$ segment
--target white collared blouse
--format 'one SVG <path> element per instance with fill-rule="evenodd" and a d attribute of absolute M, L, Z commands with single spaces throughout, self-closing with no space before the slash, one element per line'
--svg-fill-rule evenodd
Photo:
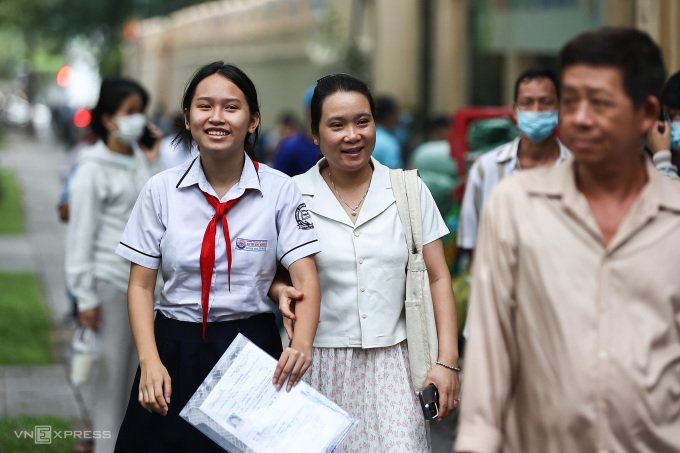
<path fill-rule="evenodd" d="M 356 347 L 367 348 L 391 346 L 406 339 L 405 319 L 403 314 L 405 295 L 405 272 L 408 254 L 404 230 L 399 218 L 389 176 L 389 169 L 372 157 L 374 171 L 367 195 L 354 225 L 320 174 L 320 169 L 325 163 L 325 158 L 303 175 L 294 177 L 311 215 L 322 250 L 315 258 L 322 293 L 320 322 L 314 342 L 314 347 Z M 427 187 L 419 180 L 423 228 L 423 243 L 428 244 L 448 234 L 448 230 Z"/>
<path fill-rule="evenodd" d="M 276 306 L 267 296 L 279 261 L 287 269 L 294 261 L 320 252 L 320 246 L 299 191 L 290 177 L 261 163 L 257 171 L 252 160 L 246 156 L 241 178 L 219 202 L 225 202 L 243 196 L 226 214 L 231 241 L 232 259 L 230 290 L 228 283 L 226 245 L 222 227 L 218 221 L 215 243 L 215 265 L 210 288 L 208 322 L 243 319 L 259 313 L 271 312 Z M 151 269 L 158 269 L 160 265 L 165 285 L 156 308 L 167 317 L 184 321 L 202 322 L 200 259 L 201 248 L 206 228 L 215 213 L 201 191 L 217 197 L 207 180 L 198 157 L 191 161 L 156 175 L 145 186 L 138 199 L 116 252 L 132 262 Z"/>

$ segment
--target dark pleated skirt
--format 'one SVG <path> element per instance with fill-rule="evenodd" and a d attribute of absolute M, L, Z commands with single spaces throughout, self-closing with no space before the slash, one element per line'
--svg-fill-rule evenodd
<path fill-rule="evenodd" d="M 177 321 L 157 313 L 155 321 L 155 336 L 160 358 L 172 380 L 171 402 L 166 416 L 147 412 L 138 402 L 140 371 L 138 367 L 132 388 L 126 414 L 121 426 L 115 449 L 115 453 L 151 453 L 223 452 L 225 451 L 193 426 L 179 416 L 180 412 L 235 338 L 239 332 L 262 349 L 278 360 L 282 352 L 282 345 L 273 313 L 262 314 L 241 320 L 207 323 L 205 341 L 202 337 L 202 325 L 198 323 Z"/>

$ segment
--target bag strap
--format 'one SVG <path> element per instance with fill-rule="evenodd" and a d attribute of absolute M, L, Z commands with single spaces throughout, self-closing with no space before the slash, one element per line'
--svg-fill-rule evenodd
<path fill-rule="evenodd" d="M 404 228 L 409 252 L 409 256 L 415 254 L 422 253 L 422 218 L 420 208 L 420 201 L 417 170 L 410 170 L 404 171 L 400 169 L 390 169 L 390 177 L 392 189 L 395 199 L 400 219 Z"/>
<path fill-rule="evenodd" d="M 418 179 L 418 170 L 415 169 L 404 172 L 409 211 L 413 240 L 414 242 L 413 246 L 416 254 L 422 254 L 423 248 L 423 232 L 422 217 L 420 199 L 420 195 Z"/>

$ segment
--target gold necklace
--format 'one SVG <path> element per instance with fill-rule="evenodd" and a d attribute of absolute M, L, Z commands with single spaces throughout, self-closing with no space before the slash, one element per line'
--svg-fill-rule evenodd
<path fill-rule="evenodd" d="M 342 198 L 337 189 L 331 177 L 330 168 L 328 172 L 329 178 L 329 179 L 334 189 L 337 196 L 351 211 L 352 216 L 356 216 L 357 214 L 357 210 L 360 206 L 366 197 L 369 189 L 370 189 L 370 182 L 369 184 L 369 188 L 363 196 L 357 205 L 353 208 Z"/>

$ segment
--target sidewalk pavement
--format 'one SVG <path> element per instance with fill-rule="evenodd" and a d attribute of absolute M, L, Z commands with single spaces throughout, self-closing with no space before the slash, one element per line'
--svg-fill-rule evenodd
<path fill-rule="evenodd" d="M 65 280 L 63 268 L 65 227 L 57 218 L 56 205 L 62 186 L 61 175 L 69 159 L 63 145 L 27 137 L 19 133 L 9 133 L 4 149 L 0 150 L 0 168 L 12 170 L 22 191 L 26 234 L 15 236 L 0 236 L 0 272 L 33 272 L 40 281 L 44 300 L 50 314 L 55 360 L 55 364 L 47 366 L 0 366 L 0 417 L 24 415 L 57 415 L 71 420 L 74 429 L 88 429 L 88 407 L 92 407 L 90 394 L 86 389 L 73 388 L 69 378 L 69 348 L 74 326 L 69 314 L 72 307 L 65 294 Z M 431 424 L 432 453 L 450 453 L 452 448 L 456 413 L 443 422 Z"/>
<path fill-rule="evenodd" d="M 43 300 L 49 311 L 55 364 L 43 366 L 0 366 L 0 417 L 24 415 L 56 415 L 69 419 L 75 429 L 83 429 L 87 426 L 88 412 L 80 391 L 72 386 L 69 378 L 68 355 L 73 329 L 73 321 L 69 318 L 70 304 L 65 294 L 65 281 L 63 269 L 65 228 L 57 219 L 56 202 L 61 190 L 60 174 L 67 161 L 67 155 L 63 146 L 54 141 L 42 142 L 18 132 L 8 131 L 6 143 L 0 153 L 0 168 L 12 171 L 22 192 L 22 200 L 26 233 L 14 236 L 0 236 L 0 272 L 30 272 L 36 275 L 42 290 Z"/>

